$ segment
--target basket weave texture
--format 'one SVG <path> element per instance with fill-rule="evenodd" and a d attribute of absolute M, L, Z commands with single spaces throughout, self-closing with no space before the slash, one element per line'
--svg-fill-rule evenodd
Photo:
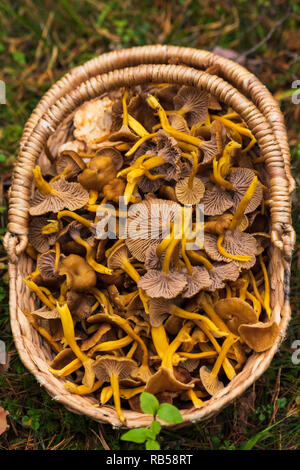
<path fill-rule="evenodd" d="M 289 301 L 290 260 L 294 242 L 294 233 L 291 223 L 291 208 L 290 195 L 295 186 L 290 170 L 290 156 L 285 125 L 278 105 L 266 88 L 252 73 L 232 61 L 206 51 L 170 46 L 157 45 L 121 50 L 102 55 L 74 69 L 50 88 L 27 121 L 20 144 L 20 150 L 13 174 L 12 185 L 10 189 L 8 232 L 5 237 L 5 246 L 9 255 L 10 295 L 10 311 L 12 332 L 21 359 L 26 367 L 46 389 L 51 396 L 75 413 L 84 414 L 95 420 L 117 426 L 121 424 L 113 406 L 97 407 L 97 400 L 90 396 L 81 396 L 73 394 L 64 387 L 64 379 L 53 376 L 48 370 L 48 364 L 54 355 L 49 346 L 31 326 L 23 313 L 25 309 L 35 310 L 38 304 L 37 298 L 26 286 L 22 279 L 32 271 L 32 260 L 24 252 L 27 244 L 28 224 L 28 213 L 33 182 L 32 171 L 48 139 L 60 125 L 60 133 L 68 126 L 68 118 L 82 103 L 114 89 L 152 82 L 164 82 L 188 85 L 207 90 L 220 101 L 233 108 L 245 121 L 257 140 L 260 155 L 264 157 L 269 181 L 272 245 L 269 252 L 270 258 L 268 267 L 270 279 L 272 318 L 280 325 L 280 334 L 274 346 L 265 352 L 252 354 L 240 373 L 219 393 L 208 401 L 199 409 L 194 408 L 182 410 L 184 424 L 201 421 L 210 417 L 243 393 L 268 367 L 284 336 L 291 315 Z M 151 417 L 137 412 L 124 410 L 128 428 L 146 426 L 151 422 Z M 217 75 L 203 71 L 210 67 Z"/>

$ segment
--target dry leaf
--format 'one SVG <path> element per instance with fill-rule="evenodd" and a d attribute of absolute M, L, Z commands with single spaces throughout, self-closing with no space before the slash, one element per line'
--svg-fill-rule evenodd
<path fill-rule="evenodd" d="M 4 433 L 9 427 L 7 423 L 7 421 L 6 417 L 9 413 L 6 411 L 0 406 L 0 435 Z"/>

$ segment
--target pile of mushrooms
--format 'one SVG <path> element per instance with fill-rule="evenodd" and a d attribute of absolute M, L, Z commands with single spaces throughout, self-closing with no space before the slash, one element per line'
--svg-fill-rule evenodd
<path fill-rule="evenodd" d="M 122 409 L 139 410 L 139 395 L 143 390 L 155 394 L 159 401 L 173 403 L 180 408 L 201 407 L 219 392 L 242 370 L 250 354 L 264 352 L 274 344 L 279 332 L 278 324 L 271 319 L 270 288 L 267 267 L 268 256 L 267 249 L 270 243 L 268 185 L 267 176 L 253 135 L 239 115 L 206 92 L 187 86 L 153 83 L 112 92 L 84 104 L 51 137 L 33 172 L 35 186 L 31 200 L 28 253 L 35 263 L 34 271 L 23 280 L 41 301 L 38 310 L 24 312 L 33 327 L 43 336 L 56 355 L 49 365 L 52 375 L 65 378 L 65 387 L 73 393 L 83 395 L 92 394 L 101 406 L 109 404 L 114 406 L 121 422 L 126 423 Z M 181 237 L 177 237 L 178 215 L 188 208 L 192 227 L 183 226 Z M 138 236 L 124 235 L 121 225 L 125 221 L 139 227 Z M 196 209 L 201 203 L 205 216 L 200 222 L 196 217 Z M 202 243 L 195 244 L 197 230 L 204 233 Z M 115 230 L 107 229 L 114 214 Z M 125 203 L 126 215 L 120 205 L 119 198 Z"/>

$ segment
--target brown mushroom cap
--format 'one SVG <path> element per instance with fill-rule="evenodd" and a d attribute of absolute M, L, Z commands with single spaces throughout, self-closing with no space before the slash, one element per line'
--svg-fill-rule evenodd
<path fill-rule="evenodd" d="M 151 377 L 147 383 L 145 389 L 146 392 L 151 393 L 155 395 L 158 393 L 167 391 L 172 392 L 176 392 L 182 390 L 186 390 L 191 389 L 195 386 L 192 384 L 186 384 L 176 379 L 173 371 L 165 367 L 160 367 L 158 371 L 153 375 Z"/>
<path fill-rule="evenodd" d="M 112 201 L 117 203 L 119 202 L 119 198 L 124 195 L 125 185 L 126 187 L 124 180 L 123 180 L 119 178 L 114 178 L 114 179 L 104 186 L 103 187 L 103 194 L 105 198 L 109 201 Z"/>
<path fill-rule="evenodd" d="M 273 322 L 263 323 L 248 324 L 244 324 L 240 325 L 238 331 L 241 337 L 246 344 L 252 349 L 256 352 L 262 352 L 268 349 L 273 346 L 279 334 L 280 330 L 278 325 L 274 320 Z"/>
<path fill-rule="evenodd" d="M 222 318 L 227 321 L 227 325 L 233 333 L 238 335 L 238 329 L 241 324 L 253 324 L 257 322 L 257 315 L 252 307 L 245 301 L 237 297 L 232 297 L 219 300 L 214 304 L 214 308 L 217 314 Z"/>
<path fill-rule="evenodd" d="M 95 190 L 99 191 L 103 189 L 103 186 L 116 177 L 117 171 L 114 165 L 112 157 L 107 155 L 101 155 L 93 158 L 90 163 L 89 168 L 86 168 L 83 172 L 78 175 L 78 180 L 81 185 L 85 188 L 89 190 Z"/>
<path fill-rule="evenodd" d="M 69 174 L 73 177 L 77 176 L 80 172 L 84 170 L 86 166 L 82 158 L 78 156 L 79 155 L 75 152 L 71 150 L 65 150 L 61 152 L 57 158 L 56 163 L 56 168 L 58 173 L 62 173 L 68 166 L 69 172 Z"/>
<path fill-rule="evenodd" d="M 188 134 L 190 134 L 190 130 L 187 123 L 186 119 L 181 115 L 177 114 L 171 114 L 169 117 L 169 121 L 171 126 L 175 129 L 181 132 Z"/>
<path fill-rule="evenodd" d="M 156 298 L 162 297 L 168 299 L 174 298 L 182 292 L 185 287 L 187 283 L 186 277 L 183 273 L 175 271 L 170 271 L 167 273 L 157 270 L 149 270 L 146 274 L 141 277 L 138 282 L 138 287 L 142 289 L 146 292 L 149 297 Z"/>
<path fill-rule="evenodd" d="M 115 357 L 107 355 L 103 355 L 96 359 L 93 365 L 93 369 L 98 380 L 105 382 L 109 382 L 112 373 L 121 379 L 125 379 L 129 377 L 131 373 L 137 365 L 137 364 L 134 360 L 123 357 Z"/>
<path fill-rule="evenodd" d="M 248 233 L 242 232 L 238 229 L 233 230 L 226 230 L 224 237 L 223 246 L 228 253 L 235 255 L 247 255 L 251 256 L 251 261 L 234 261 L 236 265 L 245 269 L 249 269 L 255 264 L 257 251 L 258 247 L 255 237 Z"/>
<path fill-rule="evenodd" d="M 199 147 L 203 154 L 203 160 L 199 164 L 199 166 L 207 166 L 212 162 L 213 158 L 219 156 L 223 152 L 225 144 L 226 138 L 226 130 L 224 126 L 218 121 L 213 121 L 211 128 L 211 139 L 207 141 L 202 141 Z"/>
<path fill-rule="evenodd" d="M 42 195 L 37 189 L 29 210 L 30 215 L 41 215 L 50 212 L 58 212 L 61 210 L 66 209 L 73 211 L 82 207 L 88 202 L 89 194 L 81 185 L 75 182 L 68 183 L 62 175 L 62 177 L 50 184 L 50 185 L 56 192 L 50 192 L 47 196 Z"/>
<path fill-rule="evenodd" d="M 96 285 L 96 274 L 92 267 L 81 257 L 75 254 L 71 254 L 66 257 L 62 262 L 59 272 L 60 275 L 66 275 L 67 285 L 69 289 L 81 292 L 88 290 Z"/>
<path fill-rule="evenodd" d="M 75 359 L 76 359 L 76 356 L 72 350 L 68 348 L 66 348 L 59 352 L 49 364 L 52 369 L 54 369 L 58 370 L 62 369 Z"/>
<path fill-rule="evenodd" d="M 185 110 L 185 116 L 188 123 L 191 126 L 200 122 L 204 121 L 207 115 L 208 111 L 208 107 L 209 97 L 208 93 L 204 90 L 199 90 L 194 87 L 183 85 L 179 90 L 173 100 L 174 104 L 176 110 L 183 109 Z"/>
<path fill-rule="evenodd" d="M 200 178 L 194 178 L 192 188 L 189 187 L 189 178 L 184 178 L 177 182 L 175 189 L 175 193 L 177 198 L 180 203 L 189 205 L 193 205 L 198 204 L 203 197 L 205 191 L 205 187 Z"/>
<path fill-rule="evenodd" d="M 233 261 L 229 263 L 215 263 L 209 273 L 212 283 L 208 289 L 213 292 L 217 290 L 225 287 L 224 281 L 230 281 L 228 280 L 234 281 L 238 279 L 239 275 L 239 269 Z"/>
<path fill-rule="evenodd" d="M 107 146 L 108 147 L 102 147 L 98 150 L 96 152 L 96 158 L 103 157 L 110 157 L 114 166 L 117 172 L 118 171 L 122 168 L 123 164 L 123 157 L 121 152 L 115 148 Z"/>
<path fill-rule="evenodd" d="M 115 270 L 121 268 L 126 261 L 127 261 L 129 257 L 129 253 L 127 248 L 125 244 L 117 246 L 113 251 L 112 251 L 107 259 L 107 265 L 109 269 Z"/>
<path fill-rule="evenodd" d="M 92 304 L 94 303 L 94 299 L 92 296 L 84 295 L 75 291 L 71 290 L 67 292 L 66 297 L 67 304 L 71 313 L 73 318 L 80 321 L 86 318 L 90 315 L 91 311 Z"/>
<path fill-rule="evenodd" d="M 246 168 L 238 168 L 231 171 L 229 179 L 234 188 L 233 197 L 233 210 L 235 210 L 244 195 L 249 187 L 255 175 L 254 171 L 250 169 Z M 246 209 L 245 210 L 245 214 L 252 212 L 258 207 L 262 200 L 263 194 L 262 184 L 258 183 L 257 187 Z"/>
<path fill-rule="evenodd" d="M 224 385 L 216 376 L 216 378 L 211 375 L 211 370 L 206 367 L 207 366 L 202 366 L 200 369 L 200 378 L 205 389 L 211 396 L 215 396 L 218 393 L 223 390 L 224 386 Z"/>
<path fill-rule="evenodd" d="M 81 343 L 80 347 L 82 351 L 86 351 L 90 349 L 101 342 L 106 341 L 108 336 L 107 333 L 111 331 L 111 325 L 107 323 L 102 323 L 96 332 L 90 336 L 85 340 Z"/>
<path fill-rule="evenodd" d="M 205 267 L 193 266 L 192 275 L 186 274 L 186 279 L 187 283 L 182 295 L 183 298 L 190 298 L 201 290 L 209 288 L 212 283 L 212 281 L 206 268 Z"/>
<path fill-rule="evenodd" d="M 210 216 L 221 215 L 233 206 L 233 201 L 231 195 L 222 187 L 215 186 L 210 189 L 210 188 L 205 191 L 204 196 L 202 202 L 204 205 L 204 215 Z"/>
<path fill-rule="evenodd" d="M 55 266 L 56 254 L 55 250 L 49 250 L 49 251 L 40 255 L 37 260 L 37 265 L 41 275 L 45 280 L 52 280 L 60 278 L 59 277 L 59 273 L 54 271 Z M 65 255 L 61 254 L 60 253 L 58 267 L 58 272 L 64 258 L 65 258 Z"/>
<path fill-rule="evenodd" d="M 164 321 L 170 314 L 169 313 L 170 306 L 169 301 L 163 298 L 158 298 L 156 299 L 150 299 L 149 304 L 149 319 L 151 326 L 156 327 L 160 326 Z"/>
<path fill-rule="evenodd" d="M 42 216 L 40 217 L 35 217 L 31 218 L 29 225 L 29 230 L 28 237 L 29 241 L 32 245 L 39 253 L 43 253 L 49 250 L 51 246 L 56 242 L 57 233 L 53 233 L 45 235 L 43 235 L 41 230 L 45 226 L 51 221 L 46 217 Z"/>
<path fill-rule="evenodd" d="M 128 212 L 128 231 L 129 235 L 125 242 L 129 250 L 133 257 L 140 261 L 145 262 L 146 252 L 151 245 L 157 247 L 161 240 L 166 237 L 170 229 L 170 222 L 173 222 L 177 213 L 182 208 L 179 204 L 172 201 L 153 198 L 136 204 L 132 204 Z M 134 236 L 130 236 L 132 230 Z"/>

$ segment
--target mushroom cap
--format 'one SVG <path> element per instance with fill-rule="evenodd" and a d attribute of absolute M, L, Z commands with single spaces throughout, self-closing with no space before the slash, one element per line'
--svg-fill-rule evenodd
<path fill-rule="evenodd" d="M 224 385 L 216 376 L 216 378 L 211 375 L 211 371 L 208 367 L 204 366 L 203 365 L 200 369 L 199 374 L 200 372 L 200 378 L 205 389 L 211 396 L 215 396 L 218 393 L 223 390 L 224 386 Z"/>
<path fill-rule="evenodd" d="M 87 351 L 96 345 L 107 340 L 108 335 L 107 335 L 111 330 L 111 325 L 107 323 L 102 323 L 96 332 L 90 336 L 85 340 L 81 343 L 80 348 L 83 351 Z"/>
<path fill-rule="evenodd" d="M 59 352 L 49 364 L 52 369 L 54 369 L 59 370 L 63 368 L 75 359 L 76 359 L 76 355 L 75 354 L 70 348 L 66 348 Z"/>
<path fill-rule="evenodd" d="M 158 371 L 153 375 L 151 377 L 147 383 L 145 389 L 146 392 L 151 393 L 155 395 L 158 393 L 167 391 L 172 392 L 176 392 L 182 390 L 186 390 L 191 389 L 195 386 L 192 384 L 186 384 L 177 380 L 175 376 L 173 371 L 165 367 L 160 367 Z"/>
<path fill-rule="evenodd" d="M 167 333 L 171 335 L 176 335 L 181 328 L 183 323 L 183 319 L 179 317 L 174 315 L 170 315 L 166 320 L 164 324 L 164 327 Z"/>
<path fill-rule="evenodd" d="M 169 109 L 173 108 L 173 100 L 179 89 L 179 87 L 180 86 L 171 84 L 163 87 L 155 87 L 154 89 L 150 89 L 150 93 L 155 95 L 161 104 L 165 109 Z"/>
<path fill-rule="evenodd" d="M 119 198 L 124 195 L 125 185 L 126 187 L 124 180 L 120 178 L 115 178 L 109 182 L 104 186 L 103 187 L 103 194 L 105 198 L 109 201 L 112 201 L 117 203 L 119 202 Z"/>
<path fill-rule="evenodd" d="M 157 256 L 156 251 L 157 247 L 158 246 L 154 245 L 149 247 L 146 251 L 145 258 L 145 267 L 147 271 L 150 270 L 161 270 L 164 258 L 164 252 L 161 257 Z"/>
<path fill-rule="evenodd" d="M 115 375 L 120 379 L 125 379 L 129 377 L 131 373 L 137 365 L 137 364 L 134 360 L 123 357 L 115 357 L 108 355 L 103 355 L 96 359 L 93 365 L 93 369 L 98 380 L 105 382 L 110 382 L 111 373 Z"/>
<path fill-rule="evenodd" d="M 61 266 L 59 272 L 60 275 L 66 275 L 67 285 L 69 289 L 81 292 L 88 290 L 96 285 L 96 274 L 92 267 L 86 262 L 84 258 L 74 254 L 70 254 L 62 260 Z"/>
<path fill-rule="evenodd" d="M 48 320 L 54 319 L 58 319 L 61 317 L 56 309 L 49 310 L 47 307 L 44 306 L 39 309 L 32 311 L 31 314 L 40 318 Z"/>
<path fill-rule="evenodd" d="M 193 205 L 198 204 L 203 197 L 205 191 L 205 187 L 201 179 L 197 178 L 193 178 L 193 186 L 191 189 L 189 186 L 189 178 L 184 178 L 177 182 L 175 189 L 175 193 L 177 198 L 180 203 L 189 205 Z"/>
<path fill-rule="evenodd" d="M 212 283 L 208 289 L 208 290 L 213 292 L 217 290 L 225 287 L 224 281 L 230 281 L 228 280 L 234 281 L 238 279 L 240 273 L 238 266 L 233 262 L 228 263 L 216 263 L 213 265 L 213 269 L 209 270 L 209 274 L 212 281 Z"/>
<path fill-rule="evenodd" d="M 164 130 L 160 129 L 157 134 L 156 139 L 157 151 L 157 155 L 163 157 L 166 162 L 171 164 L 175 166 L 180 162 L 181 155 L 181 151 L 177 143 L 176 139 L 171 136 Z"/>
<path fill-rule="evenodd" d="M 175 271 L 170 271 L 167 273 L 157 270 L 149 270 L 146 274 L 141 277 L 138 282 L 138 287 L 142 289 L 146 292 L 149 297 L 156 298 L 162 297 L 166 299 L 174 298 L 181 293 L 187 284 L 186 277 L 183 273 Z"/>
<path fill-rule="evenodd" d="M 208 112 L 209 94 L 204 90 L 199 90 L 195 87 L 183 85 L 179 90 L 173 100 L 174 104 L 176 110 L 181 109 L 185 109 L 185 116 L 189 125 L 191 126 L 200 122 L 204 121 L 206 117 Z"/>
<path fill-rule="evenodd" d="M 58 156 L 56 162 L 56 168 L 58 173 L 64 172 L 65 168 L 69 167 L 69 171 L 72 176 L 77 176 L 80 172 L 84 170 L 86 166 L 82 158 L 78 156 L 78 155 L 75 151 L 69 150 L 63 150 Z"/>
<path fill-rule="evenodd" d="M 78 180 L 81 185 L 85 188 L 91 190 L 95 190 L 100 191 L 108 182 L 116 177 L 117 171 L 114 165 L 112 157 L 108 155 L 101 155 L 93 158 L 90 162 L 89 168 L 86 168 L 82 173 L 78 175 Z"/>
<path fill-rule="evenodd" d="M 124 244 L 123 244 L 118 246 L 112 251 L 107 259 L 107 265 L 109 269 L 115 270 L 120 268 L 123 266 L 124 262 L 128 260 L 129 256 L 128 250 L 126 245 Z"/>
<path fill-rule="evenodd" d="M 233 230 L 227 230 L 224 235 L 223 246 L 228 253 L 236 255 L 247 255 L 251 256 L 251 261 L 234 261 L 236 265 L 242 268 L 246 269 L 250 269 L 255 263 L 256 259 L 255 255 L 257 254 L 258 246 L 255 237 L 248 233 L 242 232 L 238 229 Z"/>
<path fill-rule="evenodd" d="M 140 261 L 145 262 L 146 252 L 151 245 L 157 247 L 161 240 L 169 234 L 170 230 L 170 222 L 174 222 L 177 212 L 182 209 L 179 204 L 169 200 L 167 200 L 152 198 L 130 206 L 128 213 L 128 218 L 127 222 L 128 226 L 128 238 L 126 238 L 125 243 L 133 257 Z"/>
<path fill-rule="evenodd" d="M 170 304 L 169 301 L 163 298 L 158 298 L 156 299 L 150 299 L 149 304 L 149 319 L 151 326 L 156 327 L 160 326 L 169 315 Z"/>
<path fill-rule="evenodd" d="M 248 324 L 244 324 L 240 325 L 238 331 L 241 337 L 246 344 L 252 349 L 256 352 L 262 352 L 268 349 L 273 346 L 279 334 L 280 330 L 278 325 L 274 320 L 273 322 L 263 323 Z"/>
<path fill-rule="evenodd" d="M 29 229 L 28 237 L 29 241 L 32 245 L 39 253 L 43 253 L 49 250 L 51 246 L 56 242 L 57 233 L 53 233 L 45 235 L 43 235 L 41 231 L 43 227 L 49 223 L 49 218 L 42 216 L 40 217 L 32 217 L 29 224 Z"/>
<path fill-rule="evenodd" d="M 57 279 L 60 277 L 58 273 L 54 269 L 56 257 L 56 253 L 55 250 L 49 250 L 49 251 L 38 256 L 37 263 L 38 268 L 43 279 L 48 280 L 52 280 Z M 58 271 L 64 258 L 65 258 L 65 255 L 61 254 L 60 253 L 58 267 Z"/>
<path fill-rule="evenodd" d="M 223 151 L 225 146 L 226 138 L 226 130 L 224 126 L 218 121 L 213 121 L 210 129 L 211 131 L 211 139 L 207 141 L 200 142 L 199 148 L 203 154 L 203 160 L 199 164 L 199 166 L 207 166 L 212 162 L 213 158 L 219 156 Z"/>
<path fill-rule="evenodd" d="M 111 141 L 134 142 L 136 142 L 139 138 L 139 136 L 133 133 L 131 129 L 126 125 L 122 125 L 122 127 L 117 131 L 110 134 L 109 139 Z"/>
<path fill-rule="evenodd" d="M 67 304 L 69 308 L 71 314 L 74 319 L 80 321 L 86 318 L 90 315 L 91 311 L 92 304 L 95 302 L 92 296 L 82 295 L 83 294 L 72 290 L 67 292 L 66 297 Z"/>
<path fill-rule="evenodd" d="M 206 189 L 202 202 L 204 205 L 204 215 L 210 216 L 221 215 L 233 206 L 233 201 L 231 195 L 222 187 L 215 186 L 210 189 Z"/>
<path fill-rule="evenodd" d="M 204 249 L 207 254 L 211 259 L 215 261 L 228 263 L 232 262 L 232 259 L 226 257 L 219 252 L 217 244 L 218 236 L 218 235 L 211 233 L 205 232 L 204 235 Z M 224 247 L 224 243 L 223 241 L 223 245 Z"/>
<path fill-rule="evenodd" d="M 231 171 L 229 181 L 233 185 L 234 189 L 233 196 L 233 210 L 235 210 L 244 195 L 249 187 L 255 175 L 254 171 L 250 169 L 246 168 L 238 168 Z M 246 209 L 245 210 L 245 214 L 252 212 L 259 206 L 262 200 L 263 194 L 263 190 L 262 186 L 259 182 L 251 199 Z"/>
<path fill-rule="evenodd" d="M 48 212 L 58 212 L 63 209 L 67 209 L 73 211 L 82 207 L 88 202 L 89 196 L 88 192 L 78 183 L 74 182 L 67 182 L 63 175 L 62 177 L 50 184 L 50 185 L 55 191 L 55 193 L 50 192 L 47 196 L 42 195 L 37 189 L 31 204 L 29 211 L 30 215 L 42 215 Z"/>
<path fill-rule="evenodd" d="M 214 308 L 217 314 L 222 318 L 227 321 L 227 325 L 233 333 L 238 335 L 238 329 L 241 324 L 253 324 L 257 322 L 257 315 L 252 307 L 245 301 L 237 297 L 232 297 L 219 300 L 214 304 Z"/>
<path fill-rule="evenodd" d="M 113 164 L 116 170 L 117 171 L 118 171 L 122 168 L 123 164 L 123 157 L 121 152 L 115 148 L 107 146 L 105 146 L 96 151 L 96 158 L 102 157 L 106 156 L 111 158 Z"/>
<path fill-rule="evenodd" d="M 171 126 L 175 129 L 179 131 L 184 133 L 189 134 L 191 133 L 186 120 L 182 115 L 178 114 L 170 114 L 169 117 L 169 121 Z"/>
<path fill-rule="evenodd" d="M 198 266 L 193 266 L 192 271 L 192 275 L 186 274 L 186 279 L 187 283 L 182 295 L 183 298 L 189 298 L 193 296 L 201 290 L 209 288 L 212 283 L 212 281 L 206 268 Z"/>

